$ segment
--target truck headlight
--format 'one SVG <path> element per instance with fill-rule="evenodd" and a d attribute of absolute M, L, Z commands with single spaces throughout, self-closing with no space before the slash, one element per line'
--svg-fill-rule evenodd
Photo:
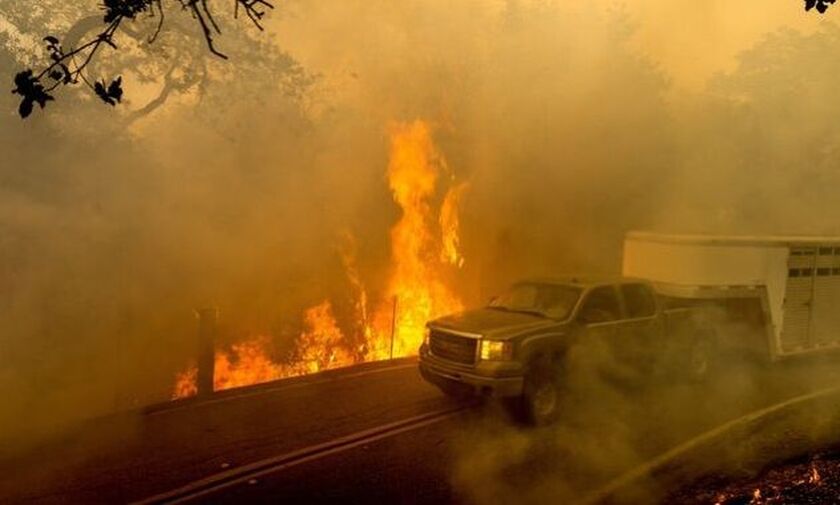
<path fill-rule="evenodd" d="M 480 357 L 482 360 L 495 361 L 503 361 L 512 359 L 513 353 L 513 342 L 501 341 L 481 340 L 480 347 Z"/>
<path fill-rule="evenodd" d="M 423 341 L 423 345 L 427 347 L 429 346 L 430 336 L 430 328 L 425 326 L 424 330 Z"/>

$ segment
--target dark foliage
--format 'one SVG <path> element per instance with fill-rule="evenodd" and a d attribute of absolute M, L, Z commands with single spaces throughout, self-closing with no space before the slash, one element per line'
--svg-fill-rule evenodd
<path fill-rule="evenodd" d="M 129 19 L 134 19 L 138 13 L 149 11 L 152 7 L 152 0 L 104 0 L 103 6 L 106 11 L 104 19 L 104 23 L 110 23 L 121 17 Z"/>
<path fill-rule="evenodd" d="M 123 93 L 121 85 L 122 78 L 119 77 L 106 86 L 104 82 L 96 82 L 94 85 L 94 90 L 98 97 L 107 104 L 114 106 L 121 101 Z"/>
<path fill-rule="evenodd" d="M 104 44 L 117 51 L 115 35 L 124 21 L 133 21 L 141 14 L 158 17 L 158 25 L 148 41 L 153 42 L 162 29 L 165 17 L 164 2 L 173 3 L 190 13 L 200 28 L 210 53 L 227 60 L 226 55 L 216 49 L 213 36 L 221 31 L 206 0 L 103 0 L 102 7 L 105 12 L 103 19 L 104 30 L 78 47 L 65 49 L 58 37 L 51 35 L 45 36 L 46 48 L 51 62 L 37 74 L 33 69 L 26 69 L 15 76 L 13 93 L 20 95 L 22 99 L 19 109 L 20 117 L 25 118 L 32 114 L 35 102 L 43 109 L 47 103 L 55 99 L 51 92 L 60 86 L 84 83 L 106 104 L 113 106 L 122 101 L 123 93 L 121 75 L 110 82 L 87 79 L 85 70 Z M 235 0 L 235 18 L 242 9 L 255 26 L 262 30 L 261 21 L 267 9 L 272 9 L 273 5 L 268 0 Z"/>
<path fill-rule="evenodd" d="M 22 96 L 23 98 L 19 108 L 19 113 L 22 118 L 28 117 L 33 112 L 34 103 L 38 103 L 43 110 L 47 102 L 54 100 L 54 97 L 47 92 L 36 77 L 33 77 L 33 70 L 26 70 L 16 75 L 14 80 L 16 88 L 12 92 Z"/>
<path fill-rule="evenodd" d="M 808 11 L 814 8 L 820 13 L 825 13 L 829 6 L 835 3 L 835 0 L 805 0 L 805 10 Z"/>

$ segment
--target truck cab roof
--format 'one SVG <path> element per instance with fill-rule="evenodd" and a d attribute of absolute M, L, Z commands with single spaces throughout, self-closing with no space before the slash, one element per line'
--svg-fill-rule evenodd
<path fill-rule="evenodd" d="M 515 283 L 515 284 L 528 283 L 541 283 L 548 284 L 569 285 L 584 288 L 595 287 L 605 285 L 615 285 L 633 283 L 651 284 L 646 280 L 638 278 L 615 275 L 572 275 L 574 276 L 540 277 L 526 278 Z"/>

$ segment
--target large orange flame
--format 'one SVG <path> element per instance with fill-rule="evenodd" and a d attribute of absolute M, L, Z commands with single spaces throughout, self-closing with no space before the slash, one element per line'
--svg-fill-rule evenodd
<path fill-rule="evenodd" d="M 351 335 L 361 332 L 356 341 L 363 344 L 354 350 L 334 317 L 331 303 L 326 301 L 305 311 L 303 318 L 304 327 L 290 362 L 279 364 L 272 360 L 268 351 L 269 338 L 260 337 L 233 345 L 229 351 L 216 351 L 214 389 L 220 390 L 317 372 L 365 361 L 381 360 L 416 354 L 422 341 L 425 323 L 431 319 L 464 308 L 461 300 L 448 285 L 447 278 L 453 268 L 460 268 L 465 262 L 460 250 L 458 209 L 466 184 L 453 184 L 448 188 L 437 213 L 434 204 L 438 196 L 437 185 L 443 176 L 453 181 L 445 160 L 434 144 L 429 124 L 419 121 L 392 125 L 390 132 L 390 158 L 387 175 L 394 201 L 401 208 L 401 217 L 391 231 L 391 273 L 381 299 L 370 317 L 367 291 L 355 266 L 355 255 L 352 236 L 345 236 L 345 247 L 340 248 L 347 278 L 354 289 L 356 318 Z M 177 375 L 173 398 L 181 398 L 196 394 L 196 371 L 194 366 Z"/>
<path fill-rule="evenodd" d="M 347 349 L 344 336 L 336 321 L 332 311 L 332 306 L 329 301 L 325 301 L 319 305 L 311 308 L 306 311 L 304 318 L 306 328 L 301 335 L 298 341 L 298 355 L 293 366 L 296 375 L 314 373 L 325 370 L 354 364 L 355 361 Z"/>
<path fill-rule="evenodd" d="M 217 351 L 215 357 L 214 390 L 223 390 L 271 381 L 288 375 L 284 367 L 273 362 L 266 350 L 269 344 L 267 337 L 258 337 L 253 339 L 233 345 L 230 352 L 222 351 Z"/>
<path fill-rule="evenodd" d="M 358 271 L 356 264 L 356 241 L 352 234 L 345 232 L 342 236 L 342 243 L 339 249 L 346 276 L 354 291 L 355 301 L 355 314 L 356 318 L 355 327 L 356 332 L 361 331 L 363 343 L 358 351 L 364 353 L 366 345 L 372 338 L 373 330 L 370 322 L 368 304 L 368 297 L 366 288 Z"/>
<path fill-rule="evenodd" d="M 467 187 L 467 183 L 461 183 L 450 188 L 445 197 L 442 205 L 439 218 L 442 236 L 441 260 L 444 262 L 459 268 L 463 266 L 465 260 L 460 251 L 460 225 L 459 210 L 461 198 Z"/>
<path fill-rule="evenodd" d="M 459 259 L 456 211 L 459 190 L 446 198 L 440 216 L 436 219 L 431 206 L 440 174 L 447 170 L 445 160 L 433 143 L 429 125 L 420 120 L 411 123 L 392 125 L 388 180 L 395 201 L 402 209 L 402 216 L 391 232 L 392 272 L 386 291 L 386 298 L 378 307 L 374 320 L 374 329 L 368 347 L 367 359 L 375 360 L 415 354 L 421 345 L 425 323 L 441 314 L 462 310 L 462 303 L 446 284 L 441 259 L 449 259 L 452 254 Z M 446 229 L 442 230 L 444 239 L 440 240 L 441 234 L 435 233 L 436 227 L 445 222 Z M 456 263 L 461 264 L 462 260 L 456 259 Z"/>

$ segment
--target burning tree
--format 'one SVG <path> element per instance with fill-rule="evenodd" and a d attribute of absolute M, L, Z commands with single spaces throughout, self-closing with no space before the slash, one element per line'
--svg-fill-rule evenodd
<path fill-rule="evenodd" d="M 430 124 L 419 121 L 393 124 L 390 128 L 390 159 L 387 169 L 387 178 L 394 202 L 399 206 L 402 215 L 390 231 L 391 247 L 390 273 L 385 287 L 372 311 L 368 307 L 368 291 L 356 268 L 352 236 L 344 236 L 345 247 L 340 249 L 346 276 L 353 289 L 355 321 L 343 328 L 337 322 L 331 301 L 325 300 L 303 312 L 303 326 L 289 359 L 280 364 L 271 358 L 271 338 L 258 336 L 216 351 L 214 389 L 219 390 L 309 374 L 359 363 L 415 355 L 420 347 L 426 322 L 439 316 L 461 310 L 463 306 L 461 299 L 448 283 L 447 271 L 461 268 L 465 261 L 460 251 L 459 203 L 467 187 L 466 183 L 456 181 L 442 154 L 435 145 Z M 177 375 L 172 398 L 187 397 L 197 393 L 195 365 Z M 442 198 L 437 198 L 441 186 L 445 187 Z"/>
<path fill-rule="evenodd" d="M 393 271 L 387 287 L 385 299 L 375 313 L 372 330 L 367 349 L 368 359 L 387 359 L 390 354 L 402 356 L 416 353 L 422 340 L 423 331 L 427 321 L 437 316 L 462 309 L 462 303 L 447 284 L 441 267 L 447 265 L 459 267 L 464 264 L 458 248 L 459 238 L 457 204 L 465 186 L 456 184 L 449 188 L 437 216 L 430 203 L 441 177 L 449 172 L 445 159 L 434 144 L 429 125 L 421 120 L 410 123 L 392 125 L 391 130 L 391 143 L 388 179 L 394 200 L 402 210 L 402 216 L 391 232 Z M 388 324 L 393 318 L 393 343 L 389 337 Z M 396 311 L 391 303 L 397 303 Z"/>

